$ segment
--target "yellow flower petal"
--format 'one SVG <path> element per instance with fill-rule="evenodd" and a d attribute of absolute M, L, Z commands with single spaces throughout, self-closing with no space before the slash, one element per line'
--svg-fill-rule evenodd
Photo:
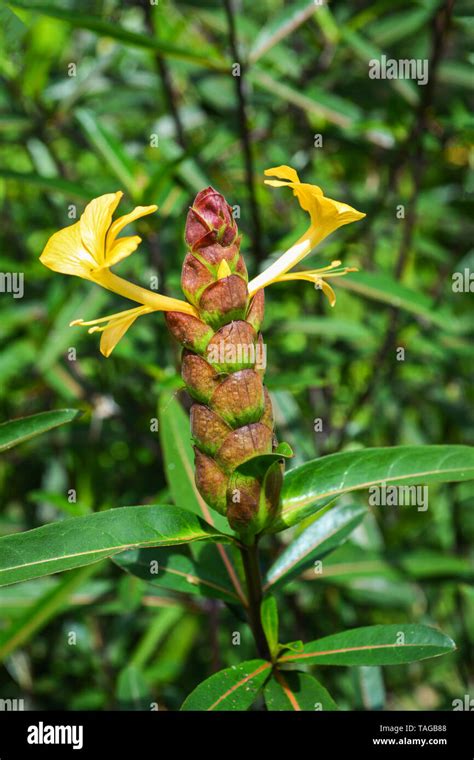
<path fill-rule="evenodd" d="M 217 272 L 217 278 L 218 280 L 223 279 L 227 277 L 232 274 L 232 273 L 227 261 L 223 258 L 219 265 Z"/>
<path fill-rule="evenodd" d="M 140 236 L 132 236 L 128 237 L 119 238 L 111 248 L 107 252 L 107 267 L 111 267 L 115 265 L 135 251 L 141 241 Z"/>
<path fill-rule="evenodd" d="M 136 314 L 120 321 L 112 322 L 102 333 L 100 343 L 100 350 L 103 355 L 108 358 L 118 343 L 138 317 L 141 314 Z"/>
<path fill-rule="evenodd" d="M 334 307 L 336 300 L 336 295 L 333 289 L 325 280 L 322 279 L 316 282 L 316 287 L 321 288 L 323 292 L 327 297 L 329 301 L 331 307 Z"/>
<path fill-rule="evenodd" d="M 196 309 L 188 302 L 163 295 L 144 288 L 119 277 L 106 268 L 97 272 L 94 276 L 94 281 L 106 289 L 149 307 L 153 310 L 162 311 L 176 311 L 190 314 L 193 316 L 198 316 Z"/>
<path fill-rule="evenodd" d="M 144 216 L 155 212 L 159 208 L 155 205 L 151 205 L 149 206 L 139 206 L 129 213 L 118 218 L 111 224 L 107 237 L 107 248 L 108 250 L 114 245 L 116 237 L 121 231 L 122 229 L 133 221 Z"/>
<path fill-rule="evenodd" d="M 298 183 L 300 182 L 299 177 L 295 169 L 286 165 L 280 165 L 280 166 L 264 170 L 264 174 L 267 176 L 273 176 L 293 182 Z"/>
<path fill-rule="evenodd" d="M 123 195 L 122 191 L 103 195 L 91 201 L 86 207 L 80 219 L 80 226 L 82 242 L 97 263 L 98 268 L 104 266 L 106 262 L 106 237 L 112 220 L 112 216 L 118 205 Z"/>
<path fill-rule="evenodd" d="M 306 256 L 317 244 L 334 231 L 344 225 L 363 218 L 365 214 L 358 211 L 347 204 L 326 197 L 318 186 L 301 183 L 295 170 L 287 166 L 281 166 L 264 171 L 267 176 L 275 176 L 280 179 L 265 180 L 266 184 L 278 187 L 285 186 L 291 188 L 301 207 L 309 213 L 311 221 L 310 227 L 297 242 L 262 273 L 249 282 L 249 292 L 251 296 L 258 290 L 269 285 L 281 275 L 287 272 Z"/>
<path fill-rule="evenodd" d="M 40 258 L 44 265 L 56 271 L 99 281 L 101 271 L 118 263 L 133 252 L 141 242 L 141 238 L 137 236 L 117 238 L 117 234 L 129 223 L 140 217 L 155 211 L 157 206 L 139 206 L 129 213 L 112 222 L 112 216 L 123 194 L 120 191 L 99 196 L 88 204 L 78 222 L 54 234 L 48 242 Z"/>
<path fill-rule="evenodd" d="M 85 247 L 82 241 L 80 231 L 80 221 L 68 227 L 62 229 L 52 235 L 48 241 L 40 257 L 42 264 L 54 271 L 66 274 L 74 275 L 89 279 L 96 267 L 96 261 Z"/>
<path fill-rule="evenodd" d="M 98 326 L 103 323 L 107 323 L 115 320 L 119 320 L 137 314 L 137 312 L 144 313 L 154 311 L 150 307 L 146 307 L 140 306 L 141 307 L 136 307 L 99 318 L 86 321 L 81 318 L 74 320 L 69 323 L 69 326 L 86 326 L 88 327 L 93 326 L 94 330 L 89 330 L 89 332 L 96 332 L 101 329 L 105 329 L 107 325 L 103 328 Z"/>
<path fill-rule="evenodd" d="M 140 306 L 111 315 L 88 321 L 77 319 L 70 323 L 70 326 L 84 326 L 89 327 L 88 333 L 102 332 L 100 347 L 104 356 L 108 357 L 125 333 L 138 317 L 153 311 L 153 309 L 147 306 Z"/>
<path fill-rule="evenodd" d="M 347 204 L 325 197 L 320 187 L 300 182 L 296 171 L 287 166 L 281 166 L 274 169 L 265 170 L 266 176 L 275 176 L 289 180 L 285 183 L 274 180 L 265 180 L 266 184 L 277 186 L 287 186 L 292 188 L 294 194 L 298 199 L 302 208 L 310 213 L 312 225 L 314 228 L 313 233 L 318 242 L 342 225 L 364 218 L 365 214 L 359 212 Z"/>

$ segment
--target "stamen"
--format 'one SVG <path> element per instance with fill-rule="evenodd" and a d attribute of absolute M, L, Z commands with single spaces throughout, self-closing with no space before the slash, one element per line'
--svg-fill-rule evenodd
<path fill-rule="evenodd" d="M 89 328 L 88 333 L 90 334 L 104 331 L 113 325 L 117 325 L 125 321 L 128 321 L 131 315 L 130 312 L 131 311 L 135 312 L 135 316 L 137 317 L 149 312 L 153 310 L 149 309 L 144 309 L 140 308 L 138 309 L 130 310 L 126 312 L 123 312 L 121 316 L 114 316 L 114 318 L 109 318 L 109 321 L 104 325 L 95 325 Z"/>
<path fill-rule="evenodd" d="M 149 307 L 134 307 L 134 308 L 120 312 L 100 318 L 88 321 L 81 319 L 77 319 L 70 322 L 69 326 L 86 326 L 98 324 L 103 322 L 107 322 L 113 320 L 118 317 L 126 317 L 130 316 L 134 313 L 139 312 L 145 314 L 154 310 Z"/>

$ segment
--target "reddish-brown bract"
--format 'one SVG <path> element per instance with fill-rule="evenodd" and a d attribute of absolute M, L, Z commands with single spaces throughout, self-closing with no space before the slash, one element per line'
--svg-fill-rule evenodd
<path fill-rule="evenodd" d="M 185 258 L 182 273 L 182 291 L 199 312 L 199 318 L 171 311 L 166 316 L 168 327 L 177 340 L 183 345 L 182 376 L 194 403 L 191 409 L 191 428 L 195 450 L 196 483 L 199 491 L 210 506 L 227 516 L 232 528 L 244 534 L 257 534 L 271 522 L 278 507 L 282 465 L 273 466 L 271 478 L 265 473 L 271 465 L 243 470 L 241 466 L 260 456 L 273 453 L 276 445 L 270 397 L 263 384 L 263 340 L 259 332 L 264 317 L 264 296 L 261 290 L 250 300 L 247 288 L 247 271 L 240 249 L 240 239 L 231 208 L 221 194 L 209 187 L 198 194 L 187 218 L 185 237 L 189 250 Z"/>

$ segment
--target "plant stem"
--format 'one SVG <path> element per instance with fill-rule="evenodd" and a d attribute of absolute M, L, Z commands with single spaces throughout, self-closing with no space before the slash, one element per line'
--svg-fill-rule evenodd
<path fill-rule="evenodd" d="M 271 655 L 265 633 L 262 626 L 260 614 L 260 608 L 263 595 L 258 556 L 258 546 L 255 542 L 255 544 L 243 546 L 241 551 L 246 579 L 248 595 L 248 617 L 259 655 L 266 660 L 271 660 Z"/>

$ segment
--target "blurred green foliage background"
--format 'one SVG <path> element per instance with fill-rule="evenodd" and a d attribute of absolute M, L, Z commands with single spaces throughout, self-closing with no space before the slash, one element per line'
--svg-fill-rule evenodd
<path fill-rule="evenodd" d="M 84 281 L 50 273 L 37 260 L 48 237 L 81 213 L 86 201 L 102 193 L 123 189 L 122 214 L 137 204 L 159 204 L 159 212 L 135 225 L 143 240 L 140 250 L 120 265 L 120 274 L 146 286 L 157 275 L 161 292 L 179 297 L 185 215 L 195 193 L 210 183 L 238 207 L 248 268 L 253 275 L 304 231 L 308 220 L 290 193 L 263 185 L 263 169 L 285 163 L 295 167 L 304 181 L 320 185 L 326 194 L 366 212 L 367 218 L 334 234 L 307 262 L 316 268 L 337 258 L 361 271 L 336 281 L 338 301 L 334 310 L 308 283 L 284 283 L 268 289 L 265 334 L 268 351 L 267 383 L 272 393 L 280 435 L 295 448 L 295 464 L 345 448 L 424 443 L 474 443 L 472 333 L 472 297 L 468 277 L 474 267 L 472 209 L 472 25 L 466 2 L 383 0 L 376 2 L 221 2 L 217 0 L 120 2 L 113 0 L 14 1 L 1 5 L 0 177 L 1 231 L 0 272 L 24 272 L 24 298 L 1 291 L 0 420 L 70 406 L 84 411 L 80 420 L 3 455 L 0 461 L 0 534 L 23 530 L 66 517 L 123 505 L 172 502 L 158 433 L 150 430 L 160 396 L 180 387 L 178 350 L 167 334 L 161 314 L 139 320 L 108 361 L 99 355 L 97 337 L 67 325 L 75 317 L 92 318 L 128 307 L 124 301 Z M 185 598 L 127 576 L 109 562 L 79 572 L 10 587 L 0 591 L 0 633 L 22 630 L 20 646 L 10 645 L 0 676 L 0 697 L 23 697 L 29 707 L 79 709 L 133 707 L 176 709 L 196 683 L 217 668 L 255 655 L 244 624 L 218 603 Z M 282 598 L 282 625 L 287 639 L 312 638 L 357 625 L 414 620 L 440 626 L 459 643 L 456 655 L 399 668 L 376 669 L 326 669 L 321 676 L 342 707 L 451 709 L 452 700 L 472 691 L 474 628 L 472 485 L 431 486 L 429 510 L 380 508 L 332 558 L 334 578 L 294 582 Z M 369 60 L 381 57 L 429 59 L 429 83 L 368 78 Z M 453 292 L 453 273 L 468 271 L 464 292 Z M 265 546 L 269 557 L 278 552 L 279 538 Z M 233 630 L 243 633 L 240 648 L 230 643 Z M 231 75 L 236 61 L 241 65 L 240 77 Z M 187 426 L 178 433 L 188 441 Z"/>

